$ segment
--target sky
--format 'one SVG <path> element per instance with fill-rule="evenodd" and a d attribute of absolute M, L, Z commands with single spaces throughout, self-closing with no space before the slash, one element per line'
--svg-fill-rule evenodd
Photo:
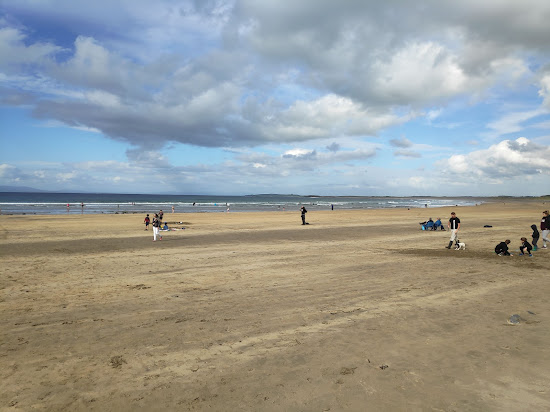
<path fill-rule="evenodd" d="M 164 0 L 0 0 L 0 185 L 66 192 L 209 194 L 234 195 L 270 193 L 339 196 L 537 196 L 550 194 L 550 4 L 549 0 L 378 1 L 374 0 L 206 0 L 186 1 Z"/>

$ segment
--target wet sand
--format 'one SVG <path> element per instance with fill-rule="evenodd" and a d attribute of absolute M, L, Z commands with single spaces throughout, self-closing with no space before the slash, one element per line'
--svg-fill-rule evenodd
<path fill-rule="evenodd" d="M 531 237 L 530 224 L 539 224 L 542 210 L 549 209 L 549 202 L 523 200 L 454 208 L 463 224 L 459 238 L 466 243 L 466 250 L 447 250 L 449 231 L 421 232 L 419 222 L 431 216 L 447 222 L 452 208 L 309 212 L 307 226 L 302 226 L 299 211 L 265 213 L 165 214 L 165 220 L 185 229 L 163 233 L 163 241 L 152 242 L 152 230 L 144 231 L 142 215 L 0 216 L 0 246 L 2 262 L 0 278 L 0 410 L 83 410 L 106 411 L 132 410 L 391 411 L 537 411 L 550 410 L 550 249 L 536 251 L 533 258 L 516 256 L 520 237 Z M 509 237 L 513 257 L 496 257 L 493 246 Z M 521 316 L 520 324 L 512 325 L 506 321 L 515 313 Z"/>

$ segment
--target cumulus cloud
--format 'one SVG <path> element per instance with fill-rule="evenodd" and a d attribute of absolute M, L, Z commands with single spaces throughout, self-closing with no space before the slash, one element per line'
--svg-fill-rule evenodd
<path fill-rule="evenodd" d="M 0 66 L 8 76 L 20 76 L 3 83 L 10 97 L 2 96 L 3 101 L 17 101 L 18 94 L 34 94 L 36 116 L 99 130 L 107 136 L 141 146 L 153 138 L 160 145 L 171 141 L 209 147 L 231 147 L 260 145 L 269 142 L 298 142 L 322 138 L 375 135 L 387 128 L 410 120 L 417 116 L 412 107 L 438 105 L 461 95 L 476 95 L 501 82 L 514 82 L 529 73 L 524 55 L 548 51 L 549 46 L 541 38 L 550 38 L 550 30 L 545 23 L 550 17 L 548 2 L 530 0 L 520 5 L 509 0 L 485 8 L 474 2 L 444 3 L 426 0 L 426 8 L 400 3 L 407 20 L 388 10 L 386 3 L 349 2 L 345 8 L 330 1 L 306 0 L 290 4 L 269 0 L 258 2 L 248 0 L 205 2 L 158 2 L 153 6 L 145 1 L 117 3 L 117 7 L 105 1 L 54 8 L 56 1 L 39 2 L 22 0 L 6 9 L 47 16 L 54 24 L 63 21 L 71 33 L 82 32 L 69 43 L 65 37 L 61 43 L 33 41 L 21 27 L 9 26 L 0 29 Z M 117 38 L 108 38 L 102 28 L 128 27 L 131 32 Z M 541 94 L 548 107 L 548 79 L 542 77 Z M 433 119 L 439 112 L 430 111 L 427 118 Z M 484 54 L 474 54 L 483 43 Z"/>
<path fill-rule="evenodd" d="M 500 182 L 519 177 L 526 177 L 550 174 L 550 146 L 544 146 L 536 144 L 522 137 L 515 140 L 505 140 L 485 150 L 474 151 L 466 155 L 454 155 L 447 159 L 438 163 L 445 173 L 453 176 L 458 180 L 465 180 L 470 181 L 482 179 L 494 182 Z"/>

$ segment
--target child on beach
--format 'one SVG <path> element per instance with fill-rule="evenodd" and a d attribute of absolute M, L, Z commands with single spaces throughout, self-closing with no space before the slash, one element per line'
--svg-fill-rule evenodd
<path fill-rule="evenodd" d="M 520 256 L 524 255 L 526 251 L 528 253 L 531 258 L 532 256 L 531 252 L 532 248 L 531 244 L 529 243 L 525 237 L 522 237 L 521 240 L 522 243 L 520 247 Z"/>
<path fill-rule="evenodd" d="M 532 241 L 533 249 L 531 250 L 536 251 L 538 250 L 537 245 L 538 239 L 539 241 L 540 234 L 535 224 L 531 225 L 531 227 L 533 231 L 532 236 Z"/>
<path fill-rule="evenodd" d="M 511 241 L 508 239 L 503 242 L 499 243 L 495 248 L 495 253 L 496 253 L 500 256 L 514 256 L 510 254 L 508 250 L 508 243 L 509 245 Z"/>
<path fill-rule="evenodd" d="M 150 221 L 149 214 L 147 214 L 144 220 L 145 226 L 145 230 L 148 230 L 148 225 L 149 227 Z"/>

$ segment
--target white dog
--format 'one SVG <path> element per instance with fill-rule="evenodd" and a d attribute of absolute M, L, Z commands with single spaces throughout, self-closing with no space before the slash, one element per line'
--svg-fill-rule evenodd
<path fill-rule="evenodd" d="M 465 243 L 463 242 L 459 242 L 457 241 L 455 248 L 455 250 L 461 250 L 459 249 L 465 250 Z"/>

